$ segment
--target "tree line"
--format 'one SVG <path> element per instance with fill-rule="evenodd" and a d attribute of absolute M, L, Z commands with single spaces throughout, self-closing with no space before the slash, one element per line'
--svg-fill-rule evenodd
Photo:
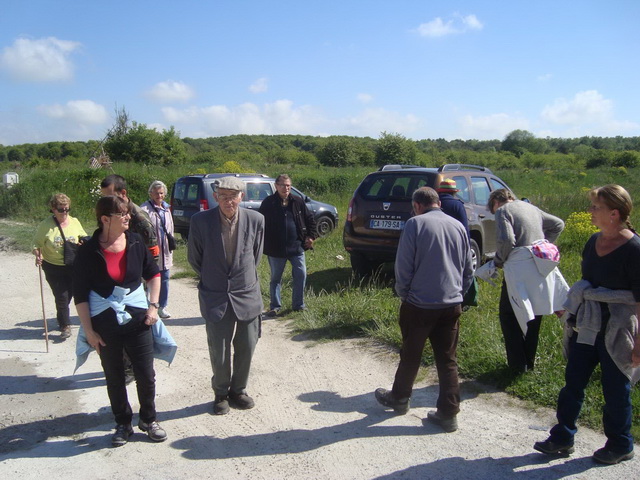
<path fill-rule="evenodd" d="M 134 162 L 151 165 L 209 164 L 215 167 L 230 161 L 243 165 L 277 164 L 343 167 L 358 166 L 378 167 L 387 164 L 412 164 L 422 166 L 435 166 L 445 163 L 473 163 L 498 169 L 521 168 L 546 168 L 564 166 L 590 168 L 608 166 L 629 168 L 640 165 L 640 137 L 621 137 L 539 138 L 525 130 L 513 130 L 501 140 L 459 140 L 431 139 L 413 140 L 396 133 L 382 132 L 377 139 L 369 137 L 335 136 L 324 137 L 304 135 L 237 135 L 203 138 L 180 138 L 180 134 L 172 127 L 161 132 L 130 120 L 123 109 L 103 141 L 69 142 L 53 142 L 7 146 L 0 145 L 0 160 L 10 168 L 27 167 L 54 167 L 61 162 L 80 164 L 105 152 L 113 162 Z"/>

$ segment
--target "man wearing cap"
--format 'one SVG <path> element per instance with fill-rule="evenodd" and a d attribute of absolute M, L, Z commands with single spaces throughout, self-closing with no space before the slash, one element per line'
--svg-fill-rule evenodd
<path fill-rule="evenodd" d="M 219 203 L 217 207 L 195 214 L 191 220 L 188 248 L 188 261 L 200 277 L 198 288 L 201 313 L 205 320 L 210 359 L 213 371 L 212 386 L 215 395 L 213 413 L 219 415 L 228 414 L 230 406 L 239 409 L 252 409 L 255 403 L 246 390 L 252 358 L 260 333 L 261 314 L 263 305 L 257 269 L 262 255 L 264 235 L 264 217 L 257 212 L 239 207 L 244 195 L 244 184 L 238 177 L 222 177 L 217 183 L 214 198 Z"/>
<path fill-rule="evenodd" d="M 463 295 L 472 284 L 472 267 L 469 239 L 461 223 L 442 212 L 436 191 L 429 187 L 421 187 L 412 194 L 412 205 L 415 215 L 407 221 L 400 237 L 395 264 L 395 290 L 402 302 L 400 308 L 399 321 L 402 337 L 400 359 L 392 389 L 377 388 L 374 395 L 378 402 L 400 414 L 406 414 L 409 409 L 413 385 L 419 369 L 424 346 L 429 338 L 434 354 L 439 382 L 439 393 L 436 411 L 429 412 L 427 419 L 447 432 L 453 432 L 458 428 L 457 419 L 460 401 L 457 358 L 456 352 Z"/>
<path fill-rule="evenodd" d="M 445 213 L 461 222 L 469 235 L 470 235 L 467 215 L 463 201 L 453 195 L 460 191 L 457 188 L 456 181 L 452 179 L 443 179 L 436 189 L 441 203 L 441 210 Z"/>

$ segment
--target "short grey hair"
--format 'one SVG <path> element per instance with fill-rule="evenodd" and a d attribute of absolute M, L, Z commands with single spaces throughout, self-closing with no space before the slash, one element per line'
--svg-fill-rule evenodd
<path fill-rule="evenodd" d="M 167 195 L 168 191 L 167 187 L 165 183 L 159 180 L 154 180 L 149 187 L 148 192 L 149 195 L 157 189 L 161 187 L 164 191 L 165 195 Z"/>
<path fill-rule="evenodd" d="M 440 202 L 438 194 L 433 188 L 424 186 L 415 190 L 412 196 L 412 201 L 417 203 L 423 206 L 428 207 L 438 206 L 439 202 Z"/>

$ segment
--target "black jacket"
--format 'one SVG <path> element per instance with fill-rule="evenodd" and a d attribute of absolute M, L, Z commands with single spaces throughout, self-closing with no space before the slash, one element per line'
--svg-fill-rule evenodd
<path fill-rule="evenodd" d="M 283 236 L 285 227 L 284 223 L 284 219 L 281 214 L 281 199 L 278 193 L 276 192 L 263 200 L 261 205 L 259 211 L 265 218 L 265 227 L 264 254 L 269 256 L 280 257 L 286 257 L 286 247 Z M 304 249 L 304 242 L 307 237 L 314 239 L 318 237 L 315 218 L 301 198 L 290 194 L 288 198 L 290 203 L 296 228 L 298 239 Z"/>
<path fill-rule="evenodd" d="M 99 236 L 100 230 L 96 230 L 90 240 L 80 246 L 77 254 L 73 272 L 73 292 L 75 304 L 88 302 L 91 289 L 106 299 L 111 295 L 116 285 L 133 290 L 139 287 L 142 278 L 149 280 L 159 273 L 158 267 L 151 254 L 145 245 L 141 236 L 136 233 L 125 231 L 126 241 L 126 272 L 124 280 L 121 284 L 116 283 L 108 274 L 105 258 L 99 245 Z"/>

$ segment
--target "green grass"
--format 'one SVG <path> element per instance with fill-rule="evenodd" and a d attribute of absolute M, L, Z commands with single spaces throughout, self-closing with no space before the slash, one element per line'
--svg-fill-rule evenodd
<path fill-rule="evenodd" d="M 348 255 L 342 245 L 342 228 L 351 195 L 358 183 L 372 168 L 345 170 L 296 166 L 293 176 L 294 182 L 315 176 L 327 183 L 342 171 L 347 180 L 342 188 L 319 193 L 309 192 L 316 199 L 337 205 L 341 223 L 334 232 L 316 242 L 314 250 L 307 254 L 308 288 L 306 295 L 307 311 L 295 314 L 285 307 L 283 313 L 294 320 L 295 330 L 319 341 L 348 337 L 362 337 L 371 338 L 396 348 L 400 345 L 401 338 L 397 322 L 399 301 L 393 293 L 390 264 L 374 280 L 360 281 L 352 277 Z M 546 316 L 543 321 L 535 371 L 515 376 L 507 370 L 504 346 L 498 319 L 499 288 L 480 282 L 479 307 L 472 308 L 462 316 L 458 356 L 461 376 L 503 389 L 513 395 L 540 405 L 554 408 L 560 388 L 564 385 L 564 360 L 562 356 L 562 328 L 556 316 Z M 585 193 L 590 187 L 614 182 L 626 187 L 634 199 L 640 199 L 640 169 L 623 170 L 607 168 L 582 172 L 575 170 L 508 170 L 495 172 L 514 190 L 518 197 L 528 197 L 534 204 L 566 220 L 572 212 L 583 211 L 588 204 Z M 66 190 L 74 203 L 74 216 L 78 216 L 89 233 L 96 222 L 91 217 L 89 187 L 77 179 L 86 173 L 70 174 L 64 171 L 34 172 L 20 176 L 24 191 L 15 199 L 0 196 L 0 235 L 12 239 L 14 248 L 29 252 L 33 233 L 38 222 L 47 215 L 46 200 L 53 191 L 64 190 L 65 185 L 74 190 Z M 146 198 L 146 186 L 157 176 L 170 185 L 179 176 L 196 171 L 196 167 L 172 167 L 156 170 L 136 165 L 118 165 L 118 173 L 133 180 L 133 198 L 140 203 Z M 586 237 L 565 232 L 560 238 L 562 258 L 560 267 L 569 285 L 580 278 L 580 253 Z M 601 429 L 602 392 L 597 370 L 589 386 L 579 424 Z M 174 254 L 175 266 L 172 277 L 195 277 L 186 260 L 186 245 L 181 240 Z M 265 302 L 269 301 L 269 267 L 265 257 L 258 268 Z M 632 397 L 635 412 L 633 434 L 640 439 L 640 392 L 634 387 Z M 291 275 L 287 267 L 283 280 L 283 306 L 291 306 Z M 271 175 L 294 170 L 280 166 L 265 166 L 255 170 Z M 433 364 L 431 348 L 426 347 L 423 358 L 425 365 Z M 28 182 L 30 177 L 42 183 L 48 186 L 44 189 Z M 637 225 L 640 209 L 636 209 L 631 220 Z"/>

